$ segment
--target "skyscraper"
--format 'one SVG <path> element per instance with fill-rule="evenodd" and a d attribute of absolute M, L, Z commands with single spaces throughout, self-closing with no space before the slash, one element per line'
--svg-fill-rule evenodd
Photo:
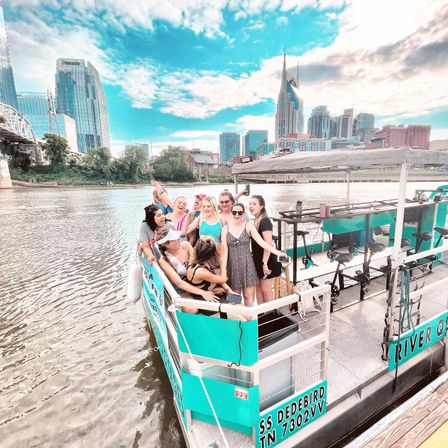
<path fill-rule="evenodd" d="M 78 152 L 78 146 L 75 120 L 64 114 L 56 114 L 54 100 L 52 93 L 49 91 L 45 92 L 17 92 L 18 109 L 31 124 L 34 134 L 37 139 L 42 139 L 45 133 L 50 133 L 59 135 L 67 139 L 69 149 L 73 152 Z"/>
<path fill-rule="evenodd" d="M 16 92 L 13 72 L 10 60 L 8 42 L 3 10 L 3 2 L 0 0 L 0 102 L 8 104 L 16 109 L 18 108 Z"/>
<path fill-rule="evenodd" d="M 81 59 L 58 59 L 56 70 L 56 109 L 58 113 L 63 113 L 76 120 L 79 151 L 84 153 L 87 149 L 102 146 L 110 147 L 109 121 L 106 101 L 99 74 L 92 64 Z"/>
<path fill-rule="evenodd" d="M 258 147 L 264 142 L 268 141 L 268 130 L 248 130 L 244 137 L 244 155 L 251 155 L 255 156 L 257 152 Z"/>
<path fill-rule="evenodd" d="M 285 137 L 289 134 L 299 133 L 303 133 L 303 127 L 304 123 L 303 114 L 303 101 L 299 96 L 299 66 L 297 66 L 297 72 L 295 77 L 288 73 L 286 69 L 286 54 L 284 54 L 281 89 L 280 90 L 278 98 L 275 122 L 275 141 L 277 142 L 281 137 Z"/>
<path fill-rule="evenodd" d="M 327 107 L 323 105 L 317 107 L 313 109 L 310 117 L 308 121 L 308 133 L 318 138 L 323 138 L 328 139 L 334 136 L 332 133 L 332 119 L 329 114 Z"/>
<path fill-rule="evenodd" d="M 235 157 L 240 155 L 240 134 L 233 132 L 224 132 L 219 135 L 220 151 L 220 164 L 223 165 Z"/>
<path fill-rule="evenodd" d="M 338 117 L 338 125 L 337 136 L 340 138 L 348 138 L 352 137 L 353 125 L 353 115 L 354 111 L 351 107 L 350 109 L 345 109 L 343 115 Z"/>

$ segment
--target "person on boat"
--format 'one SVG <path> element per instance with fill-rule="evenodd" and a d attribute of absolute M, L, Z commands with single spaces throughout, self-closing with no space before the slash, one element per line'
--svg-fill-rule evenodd
<path fill-rule="evenodd" d="M 181 232 L 173 230 L 166 226 L 157 232 L 156 243 L 161 255 L 158 261 L 159 265 L 173 285 L 177 293 L 183 297 L 201 296 L 203 300 L 218 302 L 218 297 L 211 291 L 198 288 L 185 280 L 190 259 L 192 259 L 194 254 L 194 249 L 187 241 L 181 242 Z M 183 312 L 196 313 L 198 309 L 187 307 L 183 307 Z"/>
<path fill-rule="evenodd" d="M 226 293 L 234 293 L 227 284 L 227 276 L 223 256 L 218 250 L 213 237 L 207 236 L 199 239 L 194 249 L 194 253 L 190 264 L 187 270 L 185 281 L 191 285 L 206 291 L 212 291 L 218 296 L 220 301 L 224 301 Z M 221 265 L 220 273 L 216 274 L 216 267 Z"/>
<path fill-rule="evenodd" d="M 231 210 L 236 201 L 243 195 L 247 195 L 248 194 L 246 190 L 244 190 L 239 193 L 234 197 L 230 191 L 225 190 L 220 193 L 219 200 L 219 206 L 221 219 L 224 224 L 225 225 L 232 220 L 232 214 Z M 246 214 L 243 220 L 249 222 L 249 220 Z"/>
<path fill-rule="evenodd" d="M 208 236 L 212 237 L 215 243 L 219 244 L 221 241 L 222 224 L 217 207 L 215 199 L 213 197 L 207 196 L 202 201 L 201 213 L 200 213 L 199 217 L 195 218 L 191 224 L 187 226 L 186 222 L 183 230 L 183 234 L 188 234 L 196 229 L 199 229 L 199 238 L 209 237 Z M 193 210 L 189 212 L 192 217 L 195 212 Z"/>
<path fill-rule="evenodd" d="M 256 294 L 257 304 L 264 303 L 273 300 L 273 289 L 274 279 L 280 276 L 281 272 L 281 264 L 272 253 L 262 247 L 256 242 L 254 238 L 251 239 L 252 254 L 259 282 L 256 286 Z M 259 195 L 252 195 L 249 206 L 250 213 L 255 217 L 254 226 L 265 242 L 271 246 L 273 241 L 272 236 L 273 225 L 267 213 L 265 206 L 265 201 L 263 197 Z"/>
<path fill-rule="evenodd" d="M 187 216 L 187 205 L 188 199 L 184 196 L 178 196 L 175 200 L 173 206 L 173 212 L 166 214 L 166 219 L 172 223 L 178 231 L 182 231 L 185 220 Z"/>
<path fill-rule="evenodd" d="M 141 252 L 142 250 L 147 258 L 148 262 L 152 263 L 155 258 L 151 248 L 154 245 L 156 232 L 162 229 L 166 225 L 174 230 L 174 226 L 170 223 L 166 223 L 165 216 L 160 208 L 155 205 L 150 205 L 145 208 L 145 218 L 141 224 L 139 235 L 139 245 Z"/>
<path fill-rule="evenodd" d="M 207 197 L 206 194 L 201 193 L 196 195 L 194 200 L 192 213 L 187 213 L 186 222 L 186 226 L 190 225 L 193 220 L 199 217 L 201 212 L 202 204 L 203 199 Z M 191 245 L 194 246 L 196 242 L 199 238 L 199 228 L 197 228 L 188 234 L 187 238 Z M 194 210 L 194 215 L 193 213 Z"/>
<path fill-rule="evenodd" d="M 163 188 L 161 183 L 157 181 L 154 181 L 153 199 L 153 203 L 159 207 L 164 214 L 171 213 L 173 212 L 173 203 L 168 194 L 167 189 Z"/>
<path fill-rule="evenodd" d="M 258 277 L 256 271 L 252 254 L 250 248 L 251 237 L 264 249 L 271 253 L 280 256 L 284 256 L 285 254 L 276 249 L 262 238 L 252 223 L 241 220 L 245 214 L 245 209 L 244 205 L 240 203 L 236 203 L 232 207 L 231 211 L 233 218 L 223 229 L 222 236 L 222 245 L 227 248 L 227 262 L 226 266 L 229 279 L 229 284 L 232 289 L 238 293 L 242 292 L 246 306 L 252 306 L 254 301 L 255 287 L 258 281 Z"/>

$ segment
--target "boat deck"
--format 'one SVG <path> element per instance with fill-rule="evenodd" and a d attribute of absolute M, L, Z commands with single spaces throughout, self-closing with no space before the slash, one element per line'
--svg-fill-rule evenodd
<path fill-rule="evenodd" d="M 384 322 L 387 295 L 384 291 L 385 276 L 372 280 L 370 287 L 370 297 L 363 301 L 359 301 L 359 286 L 350 287 L 341 291 L 339 298 L 339 309 L 331 314 L 329 356 L 327 379 L 328 383 L 328 411 L 356 394 L 360 395 L 360 390 L 379 378 L 384 377 L 386 381 L 393 382 L 394 372 L 388 372 L 388 363 L 381 359 Z M 423 322 L 448 308 L 448 298 L 447 294 L 435 288 L 422 296 L 420 311 L 420 317 Z M 197 440 L 197 446 L 205 446 L 216 439 L 218 446 L 223 446 L 217 427 L 206 423 L 195 421 L 190 436 Z M 448 266 L 439 264 L 435 270 L 412 284 L 411 291 L 417 286 L 422 286 L 424 281 L 427 285 L 448 276 Z M 244 448 L 253 446 L 252 438 L 228 429 L 222 428 L 230 445 Z M 302 321 L 297 317 L 303 331 L 309 323 Z M 308 432 L 306 427 L 302 432 Z"/>

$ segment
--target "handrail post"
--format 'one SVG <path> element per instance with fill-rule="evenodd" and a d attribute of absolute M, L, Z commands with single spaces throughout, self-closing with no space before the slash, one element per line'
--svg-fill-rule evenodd
<path fill-rule="evenodd" d="M 403 258 L 402 254 L 401 245 L 403 230 L 405 207 L 407 178 L 408 174 L 407 167 L 407 163 L 403 162 L 401 166 L 398 203 L 395 228 L 395 237 L 394 246 L 392 252 L 391 280 L 387 302 L 388 308 L 386 317 L 387 323 L 387 340 L 384 341 L 386 350 L 382 357 L 389 360 L 389 351 L 392 338 L 393 338 L 395 326 L 398 286 L 398 277 L 399 269 L 403 262 Z"/>

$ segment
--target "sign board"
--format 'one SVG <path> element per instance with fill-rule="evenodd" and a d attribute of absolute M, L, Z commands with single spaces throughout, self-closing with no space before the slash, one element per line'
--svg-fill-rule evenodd
<path fill-rule="evenodd" d="M 327 382 L 323 381 L 316 384 L 304 392 L 300 392 L 293 397 L 286 400 L 272 409 L 268 410 L 261 414 L 256 433 L 256 448 L 271 448 L 276 446 L 321 416 L 326 413 Z"/>
<path fill-rule="evenodd" d="M 390 371 L 403 364 L 416 355 L 442 339 L 447 335 L 448 317 L 448 311 L 446 311 L 402 334 L 399 339 L 395 338 L 392 342 L 390 348 L 390 357 L 388 369 Z"/>

